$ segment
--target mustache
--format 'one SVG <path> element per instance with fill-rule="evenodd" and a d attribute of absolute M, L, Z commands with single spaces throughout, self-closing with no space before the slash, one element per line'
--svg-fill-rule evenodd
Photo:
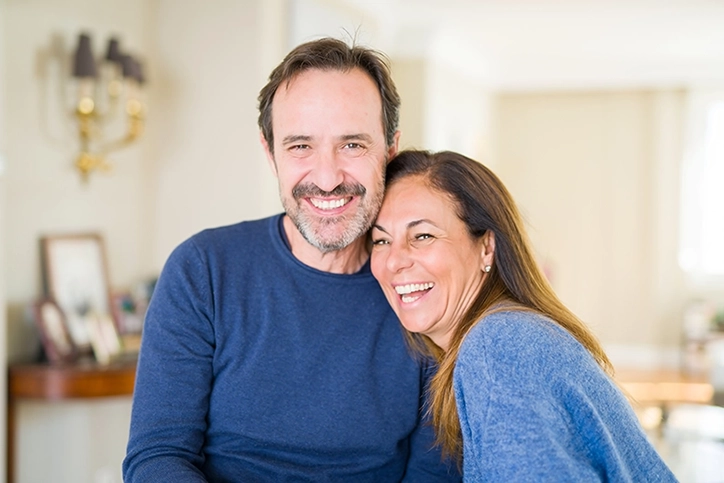
<path fill-rule="evenodd" d="M 366 188 L 362 185 L 358 183 L 352 184 L 344 183 L 337 186 L 331 191 L 326 191 L 311 183 L 306 184 L 300 184 L 295 186 L 292 191 L 292 196 L 296 199 L 307 197 L 329 197 L 352 196 L 362 196 L 366 194 Z"/>

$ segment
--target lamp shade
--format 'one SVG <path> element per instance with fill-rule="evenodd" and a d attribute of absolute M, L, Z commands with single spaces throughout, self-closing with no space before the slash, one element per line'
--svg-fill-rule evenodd
<path fill-rule="evenodd" d="M 146 77 L 145 77 L 143 64 L 138 60 L 136 58 L 135 62 L 136 66 L 136 80 L 137 80 L 139 84 L 144 84 L 146 80 Z"/>
<path fill-rule="evenodd" d="M 105 58 L 107 61 L 121 63 L 122 59 L 122 54 L 121 54 L 118 40 L 115 38 L 111 38 L 108 44 L 106 56 Z"/>
<path fill-rule="evenodd" d="M 73 76 L 79 78 L 90 77 L 94 78 L 97 77 L 97 72 L 95 60 L 91 48 L 91 38 L 86 34 L 81 34 L 79 37 L 78 45 L 75 53 L 73 71 Z"/>
<path fill-rule="evenodd" d="M 136 65 L 135 61 L 132 56 L 126 54 L 122 54 L 121 57 L 122 74 L 124 78 L 132 78 L 137 79 L 136 69 Z"/>

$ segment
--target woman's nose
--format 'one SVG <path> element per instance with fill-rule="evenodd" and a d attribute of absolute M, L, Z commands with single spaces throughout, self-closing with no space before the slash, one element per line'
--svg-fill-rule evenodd
<path fill-rule="evenodd" d="M 411 254 L 407 245 L 400 243 L 396 244 L 392 243 L 389 246 L 386 262 L 387 269 L 393 272 L 398 272 L 410 267 L 412 265 L 413 261 Z"/>

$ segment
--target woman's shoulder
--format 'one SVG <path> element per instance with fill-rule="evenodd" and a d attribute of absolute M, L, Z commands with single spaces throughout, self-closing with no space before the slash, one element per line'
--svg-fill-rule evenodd
<path fill-rule="evenodd" d="M 558 371 L 565 367 L 570 368 L 580 363 L 591 362 L 592 358 L 586 349 L 566 330 L 546 316 L 528 311 L 513 310 L 494 313 L 481 319 L 469 332 L 462 343 L 458 357 L 457 370 L 463 372 L 471 370 L 488 372 L 492 380 L 506 375 L 520 377 Z"/>
<path fill-rule="evenodd" d="M 516 347 L 523 348 L 532 346 L 536 347 L 561 344 L 569 342 L 573 338 L 565 329 L 549 318 L 541 314 L 530 311 L 518 310 L 511 310 L 493 313 L 480 320 L 468 333 L 461 348 L 461 353 L 482 346 L 503 347 Z"/>

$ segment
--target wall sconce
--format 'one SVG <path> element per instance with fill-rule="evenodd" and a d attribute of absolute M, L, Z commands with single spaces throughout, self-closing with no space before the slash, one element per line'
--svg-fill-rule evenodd
<path fill-rule="evenodd" d="M 145 82 L 142 66 L 137 59 L 121 52 L 117 39 L 110 38 L 105 56 L 97 63 L 93 54 L 89 34 L 80 34 L 74 57 L 72 74 L 76 81 L 77 91 L 74 110 L 80 142 L 80 153 L 74 163 L 86 183 L 90 173 L 96 170 L 107 171 L 112 167 L 105 157 L 109 152 L 125 147 L 140 137 L 143 132 L 146 108 L 141 99 L 142 87 Z M 123 105 L 127 125 L 125 132 L 113 138 L 106 132 L 113 121 L 124 115 L 120 110 Z"/>

